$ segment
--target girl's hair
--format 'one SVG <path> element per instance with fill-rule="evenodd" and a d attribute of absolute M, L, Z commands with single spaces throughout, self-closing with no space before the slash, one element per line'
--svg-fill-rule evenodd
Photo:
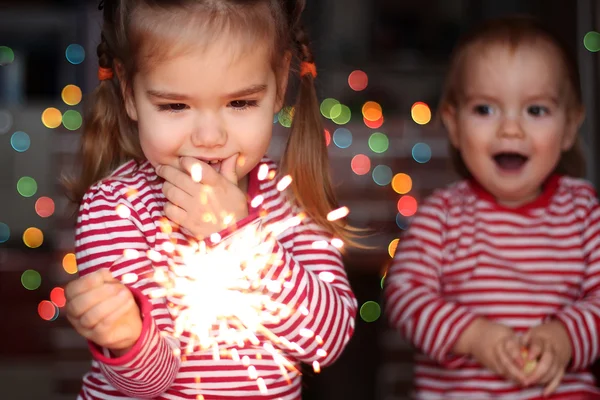
<path fill-rule="evenodd" d="M 78 180 L 66 183 L 73 201 L 80 202 L 86 190 L 121 164 L 131 159 L 141 162 L 145 159 L 139 143 L 137 125 L 126 113 L 123 91 L 131 90 L 132 80 L 137 72 L 161 60 L 184 53 L 194 46 L 207 46 L 225 32 L 234 33 L 236 38 L 249 44 L 261 39 L 270 45 L 272 66 L 278 77 L 286 70 L 287 54 L 292 56 L 292 68 L 299 80 L 292 127 L 282 159 L 281 172 L 290 174 L 293 179 L 291 187 L 296 203 L 321 226 L 342 239 L 349 239 L 349 232 L 342 221 L 330 222 L 326 216 L 337 204 L 330 179 L 328 156 L 313 76 L 309 74 L 299 75 L 299 62 L 313 63 L 314 59 L 307 36 L 301 22 L 301 15 L 305 7 L 305 0 L 108 0 L 103 3 L 104 22 L 100 42 L 97 48 L 100 67 L 113 69 L 115 73 L 112 79 L 102 81 L 92 94 L 86 114 L 81 151 L 82 168 Z"/>
<path fill-rule="evenodd" d="M 567 45 L 549 29 L 532 17 L 520 16 L 510 16 L 487 21 L 461 38 L 452 55 L 439 107 L 439 111 L 449 107 L 457 107 L 464 94 L 462 90 L 465 65 L 470 54 L 476 46 L 488 47 L 500 45 L 507 46 L 513 50 L 524 44 L 533 44 L 540 41 L 546 42 L 556 49 L 563 64 L 565 76 L 570 87 L 570 97 L 569 108 L 574 111 L 584 111 L 578 68 L 576 59 Z M 554 172 L 575 177 L 584 177 L 586 168 L 579 136 L 569 150 L 563 152 Z M 458 149 L 450 144 L 451 161 L 457 173 L 464 178 L 470 178 L 471 174 L 467 168 Z"/>

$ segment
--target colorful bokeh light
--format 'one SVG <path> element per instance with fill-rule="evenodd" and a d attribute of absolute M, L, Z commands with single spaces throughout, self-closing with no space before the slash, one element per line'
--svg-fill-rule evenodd
<path fill-rule="evenodd" d="M 363 71 L 359 70 L 355 70 L 349 75 L 348 79 L 348 83 L 351 89 L 355 91 L 361 91 L 367 88 L 368 84 L 368 75 Z"/>
<path fill-rule="evenodd" d="M 583 42 L 586 49 L 591 52 L 596 52 L 600 51 L 600 33 L 595 31 L 589 31 L 584 37 L 584 38 Z"/>
<path fill-rule="evenodd" d="M 80 103 L 82 99 L 82 92 L 79 87 L 75 85 L 69 84 L 64 87 L 61 93 L 62 100 L 68 105 L 74 106 Z"/>
<path fill-rule="evenodd" d="M 72 253 L 68 253 L 63 257 L 62 264 L 64 270 L 69 274 L 74 274 L 78 272 L 77 268 L 76 255 Z"/>
<path fill-rule="evenodd" d="M 389 243 L 388 248 L 388 253 L 391 258 L 394 258 L 395 254 L 399 241 L 398 237 Z"/>
<path fill-rule="evenodd" d="M 418 205 L 416 199 L 409 195 L 405 195 L 400 198 L 397 204 L 397 208 L 399 213 L 405 217 L 409 217 L 415 214 L 417 210 Z"/>
<path fill-rule="evenodd" d="M 17 183 L 17 190 L 20 195 L 24 197 L 32 197 L 37 191 L 37 182 L 33 178 L 25 176 L 19 179 Z"/>
<path fill-rule="evenodd" d="M 336 105 L 340 104 L 341 103 L 337 100 L 332 98 L 326 98 L 321 102 L 320 109 L 321 113 L 325 118 L 329 119 L 333 118 L 331 116 L 331 109 Z"/>
<path fill-rule="evenodd" d="M 24 288 L 28 290 L 37 290 L 41 285 L 42 279 L 40 273 L 34 270 L 27 270 L 22 273 L 21 278 L 21 282 Z"/>
<path fill-rule="evenodd" d="M 331 118 L 333 122 L 339 125 L 344 125 L 348 123 L 351 119 L 351 111 L 349 107 L 345 105 L 341 104 L 337 104 L 332 107 L 331 112 Z"/>
<path fill-rule="evenodd" d="M 404 173 L 398 173 L 393 177 L 392 182 L 392 187 L 395 192 L 399 194 L 406 194 L 412 190 L 412 180 L 410 176 Z"/>
<path fill-rule="evenodd" d="M 363 154 L 359 154 L 354 156 L 351 162 L 351 167 L 353 172 L 358 175 L 364 175 L 369 173 L 371 166 L 371 162 L 368 156 Z"/>
<path fill-rule="evenodd" d="M 333 141 L 336 146 L 343 149 L 350 147 L 353 141 L 352 134 L 348 129 L 344 128 L 339 128 L 334 131 L 333 137 Z"/>
<path fill-rule="evenodd" d="M 55 203 L 51 198 L 47 197 L 40 197 L 35 204 L 35 208 L 36 212 L 40 217 L 45 218 L 52 216 L 55 210 Z"/>
<path fill-rule="evenodd" d="M 82 118 L 81 114 L 77 111 L 73 110 L 68 110 L 63 114 L 62 122 L 65 128 L 69 130 L 74 131 L 78 129 L 82 126 Z"/>
<path fill-rule="evenodd" d="M 409 218 L 402 215 L 403 214 L 398 213 L 396 216 L 396 223 L 398 227 L 402 230 L 407 230 L 410 224 Z"/>
<path fill-rule="evenodd" d="M 29 227 L 31 228 L 26 229 L 23 235 L 23 241 L 26 246 L 30 248 L 38 248 L 43 244 L 44 236 L 40 229 L 33 227 Z"/>
<path fill-rule="evenodd" d="M 363 118 L 369 121 L 378 121 L 383 116 L 382 111 L 382 107 L 377 103 L 373 101 L 368 101 L 363 105 L 362 110 Z"/>
<path fill-rule="evenodd" d="M 412 118 L 417 124 L 424 125 L 430 122 L 432 117 L 431 111 L 429 107 L 426 103 L 422 102 L 415 102 L 411 108 L 411 114 Z"/>
<path fill-rule="evenodd" d="M 372 176 L 375 183 L 381 186 L 385 186 L 391 183 L 393 175 L 391 168 L 385 165 L 377 165 L 373 170 Z"/>
<path fill-rule="evenodd" d="M 15 151 L 20 152 L 25 152 L 30 148 L 31 142 L 29 135 L 27 133 L 20 131 L 16 131 L 11 137 L 11 145 Z"/>
<path fill-rule="evenodd" d="M 363 117 L 363 121 L 366 126 L 371 129 L 378 129 L 382 126 L 384 122 L 384 118 L 382 114 L 381 118 L 375 121 L 370 121 Z"/>
<path fill-rule="evenodd" d="M 5 133 L 9 132 L 13 124 L 13 118 L 11 113 L 5 110 L 0 110 L 0 135 L 7 134 Z"/>
<path fill-rule="evenodd" d="M 65 306 L 66 302 L 65 293 L 63 288 L 59 287 L 55 287 L 51 292 L 50 295 L 50 299 L 57 307 L 61 308 Z"/>
<path fill-rule="evenodd" d="M 85 59 L 85 51 L 83 47 L 78 44 L 71 44 L 66 48 L 65 55 L 67 60 L 72 64 L 77 65 L 82 63 Z"/>
<path fill-rule="evenodd" d="M 383 153 L 388 150 L 389 146 L 389 139 L 385 134 L 378 132 L 372 134 L 369 138 L 368 143 L 369 147 L 373 152 L 378 153 Z"/>
<path fill-rule="evenodd" d="M 329 130 L 325 129 L 324 131 L 325 139 L 326 146 L 329 146 L 331 142 L 332 139 L 331 134 Z"/>
<path fill-rule="evenodd" d="M 5 46 L 0 46 L 0 66 L 5 66 L 11 64 L 14 60 L 15 58 L 13 50 L 9 47 Z"/>
<path fill-rule="evenodd" d="M 0 222 L 0 243 L 4 243 L 8 241 L 10 237 L 10 229 L 8 225 L 4 223 Z"/>
<path fill-rule="evenodd" d="M 427 144 L 423 143 L 418 143 L 413 146 L 412 153 L 413 158 L 416 162 L 421 163 L 427 163 L 432 158 L 432 153 L 431 149 Z"/>
<path fill-rule="evenodd" d="M 361 306 L 360 311 L 360 315 L 363 320 L 364 321 L 369 323 L 377 321 L 381 315 L 381 307 L 377 302 L 373 301 L 367 301 Z"/>
<path fill-rule="evenodd" d="M 38 314 L 43 320 L 50 321 L 55 320 L 58 315 L 58 309 L 52 302 L 47 300 L 44 300 L 39 303 L 38 308 Z"/>
<path fill-rule="evenodd" d="M 289 106 L 285 106 L 280 112 L 278 117 L 279 123 L 283 126 L 289 129 L 292 125 L 295 112 L 294 108 Z"/>
<path fill-rule="evenodd" d="M 48 107 L 42 114 L 42 122 L 47 128 L 54 129 L 61 125 L 62 121 L 62 113 L 57 109 L 52 107 Z"/>

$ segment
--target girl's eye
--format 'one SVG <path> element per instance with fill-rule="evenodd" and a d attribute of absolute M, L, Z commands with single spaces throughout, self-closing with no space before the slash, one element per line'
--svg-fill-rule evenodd
<path fill-rule="evenodd" d="M 236 110 L 244 110 L 250 107 L 256 107 L 258 103 L 257 102 L 256 100 L 234 100 L 229 103 L 230 107 Z"/>
<path fill-rule="evenodd" d="M 531 115 L 538 117 L 548 115 L 549 111 L 547 107 L 537 105 L 533 105 L 528 107 L 527 112 Z"/>
<path fill-rule="evenodd" d="M 476 105 L 474 108 L 474 112 L 479 115 L 491 115 L 493 110 L 491 106 L 484 104 L 480 104 L 482 105 Z"/>
<path fill-rule="evenodd" d="M 158 107 L 159 111 L 176 112 L 180 112 L 186 109 L 187 105 L 186 104 L 178 103 L 174 103 L 172 104 L 167 104 L 159 105 Z"/>

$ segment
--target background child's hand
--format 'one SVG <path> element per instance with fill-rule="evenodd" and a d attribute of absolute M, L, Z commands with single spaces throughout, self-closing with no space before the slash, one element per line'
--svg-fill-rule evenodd
<path fill-rule="evenodd" d="M 229 225 L 244 218 L 248 215 L 248 209 L 246 195 L 239 189 L 236 169 L 238 153 L 221 162 L 221 170 L 218 172 L 208 164 L 191 157 L 181 157 L 180 162 L 181 170 L 169 165 L 163 165 L 156 168 L 157 174 L 165 180 L 163 192 L 168 201 L 165 205 L 164 211 L 168 219 L 187 229 L 198 238 L 204 238 L 225 228 Z"/>
<path fill-rule="evenodd" d="M 124 354 L 135 344 L 141 334 L 142 322 L 139 308 L 130 290 L 124 285 L 114 278 L 108 269 L 102 269 L 70 282 L 66 287 L 65 294 L 67 300 L 66 309 L 67 318 L 79 334 L 98 345 L 109 349 L 117 356 Z"/>
<path fill-rule="evenodd" d="M 525 385 L 539 384 L 546 385 L 543 393 L 544 397 L 554 392 L 560 383 L 565 373 L 566 368 L 572 356 L 572 350 L 570 340 L 566 330 L 560 321 L 551 321 L 550 322 L 537 326 L 529 330 L 523 338 L 523 344 L 529 348 L 528 355 L 530 360 L 538 360 L 537 365 L 533 372 L 526 377 Z"/>
<path fill-rule="evenodd" d="M 482 319 L 475 322 L 477 324 L 472 333 L 469 353 L 480 363 L 492 371 L 511 380 L 520 384 L 524 384 L 526 376 L 523 370 L 524 365 L 524 361 L 521 355 L 521 343 L 520 339 L 512 329 L 506 326 Z"/>

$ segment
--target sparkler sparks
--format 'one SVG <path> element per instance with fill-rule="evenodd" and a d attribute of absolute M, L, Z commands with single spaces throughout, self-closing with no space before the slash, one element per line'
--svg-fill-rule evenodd
<path fill-rule="evenodd" d="M 274 255 L 275 237 L 280 233 L 301 223 L 306 216 L 301 214 L 263 227 L 260 218 L 229 235 L 214 232 L 207 241 L 194 242 L 187 246 L 180 246 L 168 241 L 162 244 L 162 249 L 170 258 L 168 267 L 155 267 L 153 280 L 161 286 L 150 293 L 151 298 L 165 298 L 170 312 L 174 319 L 174 332 L 162 334 L 181 338 L 182 348 L 173 353 L 184 360 L 189 354 L 198 351 L 208 352 L 216 360 L 227 358 L 244 366 L 250 379 L 254 380 L 261 393 L 268 393 L 267 384 L 252 363 L 252 359 L 239 351 L 257 348 L 256 359 L 260 360 L 268 354 L 276 364 L 285 380 L 291 383 L 288 372 L 300 374 L 295 361 L 289 359 L 286 353 L 305 354 L 304 348 L 297 343 L 274 333 L 267 327 L 279 324 L 296 312 L 308 317 L 311 311 L 303 305 L 295 309 L 277 299 L 281 293 L 294 287 L 290 273 L 283 276 L 274 276 L 273 269 L 279 267 L 282 261 Z M 303 341 L 309 341 L 317 345 L 316 355 L 321 359 L 327 357 L 327 352 L 321 348 L 324 340 L 311 329 L 303 328 L 298 332 Z M 311 245 L 316 249 L 325 249 L 330 246 L 340 248 L 344 243 L 336 237 L 330 241 L 318 240 Z M 163 257 L 158 251 L 148 250 L 145 255 L 157 265 Z M 283 191 L 291 184 L 292 178 L 286 175 L 277 184 L 278 190 Z M 323 282 L 332 283 L 335 278 L 331 272 L 323 271 L 318 276 Z M 122 282 L 130 284 L 140 279 L 136 274 L 128 273 L 121 277 Z M 350 211 L 345 207 L 329 214 L 336 218 L 343 218 Z M 143 255 L 138 250 L 125 250 L 123 257 L 129 258 Z M 258 207 L 265 200 L 260 194 L 252 200 L 252 207 Z M 270 170 L 259 169 L 262 179 L 270 178 Z M 172 226 L 166 221 L 161 226 L 166 234 L 171 232 Z M 314 360 L 312 364 L 315 372 L 320 372 L 320 361 Z M 124 211 L 118 215 L 124 218 L 130 217 Z"/>

